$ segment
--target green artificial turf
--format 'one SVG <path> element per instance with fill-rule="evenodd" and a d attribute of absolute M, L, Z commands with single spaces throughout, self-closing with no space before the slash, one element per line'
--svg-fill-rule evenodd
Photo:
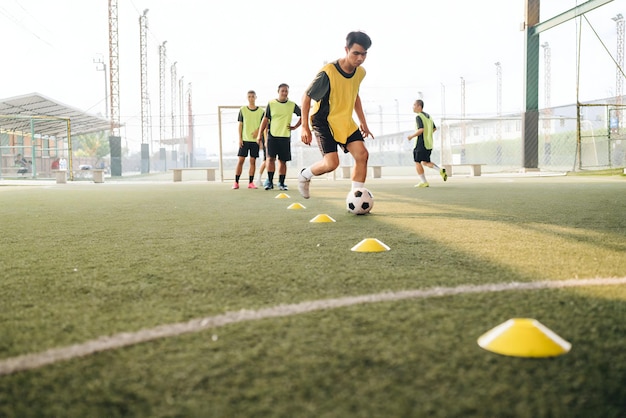
<path fill-rule="evenodd" d="M 228 184 L 200 182 L 114 182 L 40 186 L 0 187 L 2 230 L 0 313 L 0 360 L 113 335 L 245 309 L 259 309 L 314 300 L 405 290 L 480 284 L 626 276 L 626 184 L 621 176 L 585 176 L 577 177 L 451 177 L 447 183 L 433 181 L 429 189 L 416 189 L 408 179 L 370 180 L 367 185 L 375 196 L 375 208 L 369 216 L 351 216 L 343 208 L 349 182 L 313 180 L 310 200 L 301 199 L 296 190 L 289 191 L 290 199 L 275 199 L 279 191 L 231 190 Z M 117 349 L 0 377 L 0 416 L 335 416 L 622 416 L 626 408 L 626 356 L 622 347 L 626 329 L 626 286 L 597 287 L 471 294 L 358 305 L 288 317 L 246 322 Z M 475 341 L 481 334 L 512 317 L 534 317 L 572 344 L 571 353 L 547 360 L 500 356 L 479 348 Z M 365 238 L 376 238 L 392 248 L 388 252 L 364 253 L 349 250 Z M 336 223 L 309 223 L 317 214 L 329 214 Z M 297 201 L 307 209 L 286 209 Z"/>

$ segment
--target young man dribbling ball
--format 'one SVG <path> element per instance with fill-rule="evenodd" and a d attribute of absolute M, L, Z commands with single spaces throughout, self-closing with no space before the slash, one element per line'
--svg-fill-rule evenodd
<path fill-rule="evenodd" d="M 347 34 L 345 50 L 347 55 L 334 62 L 325 65 L 317 75 L 303 96 L 301 109 L 303 123 L 301 133 L 301 141 L 308 146 L 312 141 L 312 131 L 315 133 L 323 159 L 300 171 L 298 179 L 299 192 L 306 199 L 310 198 L 309 187 L 311 178 L 334 171 L 339 165 L 338 146 L 353 156 L 355 162 L 352 174 L 352 189 L 364 187 L 367 173 L 368 152 L 363 139 L 372 136 L 367 124 L 359 93 L 359 87 L 366 73 L 361 65 L 365 60 L 372 42 L 369 36 L 363 32 L 355 31 Z M 360 125 L 356 124 L 353 118 L 353 111 L 357 115 Z M 312 99 L 315 103 L 311 111 L 311 104 Z"/>

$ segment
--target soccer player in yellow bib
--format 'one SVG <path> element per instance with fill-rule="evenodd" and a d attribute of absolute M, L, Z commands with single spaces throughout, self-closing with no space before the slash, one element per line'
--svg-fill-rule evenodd
<path fill-rule="evenodd" d="M 414 187 L 430 187 L 425 176 L 423 165 L 434 169 L 439 170 L 440 174 L 445 182 L 447 179 L 446 169 L 438 167 L 435 163 L 431 162 L 431 155 L 433 147 L 433 133 L 438 130 L 429 114 L 423 111 L 424 102 L 420 99 L 414 101 L 413 110 L 416 115 L 416 131 L 407 137 L 407 140 L 413 140 L 413 155 L 417 173 L 420 178 L 420 182 Z"/>
<path fill-rule="evenodd" d="M 278 86 L 278 98 L 270 101 L 266 108 L 264 117 L 257 136 L 257 141 L 261 141 L 263 132 L 267 129 L 266 150 L 266 167 L 268 177 L 264 186 L 265 190 L 270 190 L 274 188 L 273 180 L 275 172 L 276 159 L 278 159 L 279 178 L 278 187 L 281 190 L 289 190 L 285 183 L 287 167 L 286 163 L 291 160 L 291 131 L 297 129 L 301 124 L 301 109 L 296 103 L 288 99 L 289 87 L 287 84 L 283 83 Z M 293 114 L 299 117 L 295 125 L 291 125 Z"/>
<path fill-rule="evenodd" d="M 256 169 L 256 160 L 259 156 L 259 145 L 257 142 L 257 134 L 264 115 L 264 110 L 256 105 L 256 94 L 253 89 L 247 92 L 248 106 L 241 106 L 238 116 L 239 147 L 238 152 L 238 161 L 235 172 L 235 181 L 232 187 L 234 189 L 239 189 L 239 180 L 242 173 L 246 156 L 250 155 L 249 179 L 248 188 L 253 189 L 257 188 L 254 182 L 254 176 Z"/>
<path fill-rule="evenodd" d="M 338 146 L 353 156 L 355 162 L 351 177 L 353 189 L 363 187 L 366 179 L 369 154 L 364 142 L 364 138 L 373 137 L 367 125 L 359 93 L 359 87 L 366 73 L 361 65 L 365 60 L 372 41 L 367 34 L 358 31 L 347 34 L 345 50 L 347 55 L 334 62 L 324 65 L 304 94 L 301 107 L 303 123 L 301 133 L 301 141 L 309 146 L 312 141 L 312 130 L 315 134 L 323 159 L 300 171 L 298 179 L 299 191 L 304 198 L 309 199 L 309 187 L 311 178 L 331 172 L 339 166 Z M 357 115 L 360 125 L 356 124 L 353 118 L 353 111 Z M 311 101 L 316 102 L 311 110 Z"/>

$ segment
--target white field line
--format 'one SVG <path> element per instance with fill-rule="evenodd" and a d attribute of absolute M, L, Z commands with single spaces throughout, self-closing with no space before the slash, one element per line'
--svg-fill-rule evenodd
<path fill-rule="evenodd" d="M 583 287 L 626 284 L 626 277 L 620 278 L 573 279 L 558 281 L 549 281 L 476 285 L 463 285 L 456 287 L 439 287 L 422 290 L 409 290 L 304 302 L 253 310 L 240 310 L 209 317 L 193 319 L 187 322 L 161 325 L 153 328 L 140 330 L 136 332 L 126 332 L 102 337 L 82 343 L 47 350 L 42 352 L 17 356 L 0 361 L 0 376 L 33 369 L 61 361 L 82 357 L 102 351 L 115 349 L 162 338 L 172 337 L 247 321 L 290 316 L 316 311 L 339 308 L 361 304 L 412 299 L 450 296 L 462 294 L 533 290 L 556 288 Z"/>

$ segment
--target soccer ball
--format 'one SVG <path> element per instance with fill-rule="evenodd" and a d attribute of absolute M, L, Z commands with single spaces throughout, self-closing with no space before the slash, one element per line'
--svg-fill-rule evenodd
<path fill-rule="evenodd" d="M 347 210 L 351 213 L 358 215 L 363 215 L 369 213 L 373 207 L 374 203 L 373 195 L 371 193 L 367 188 L 356 188 L 349 192 L 346 198 L 346 204 Z"/>

